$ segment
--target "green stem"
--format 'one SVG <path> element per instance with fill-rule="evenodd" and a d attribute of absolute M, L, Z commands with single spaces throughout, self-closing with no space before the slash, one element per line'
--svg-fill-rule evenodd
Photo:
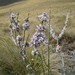
<path fill-rule="evenodd" d="M 25 39 L 25 29 L 24 31 L 23 42 Z"/>
<path fill-rule="evenodd" d="M 44 56 L 43 49 L 41 47 L 42 53 L 42 55 L 43 61 L 46 66 L 47 68 L 48 66 L 46 62 L 46 60 Z"/>
<path fill-rule="evenodd" d="M 50 41 L 50 16 L 49 19 L 49 35 L 48 46 L 48 75 L 50 75 L 50 49 L 49 45 Z"/>
<path fill-rule="evenodd" d="M 37 71 L 36 70 L 33 66 L 32 64 L 31 66 L 33 71 L 35 75 L 37 75 Z M 28 59 L 27 58 L 25 62 L 27 62 L 27 64 L 31 64 L 31 61 L 30 63 Z"/>
<path fill-rule="evenodd" d="M 40 55 L 41 63 L 43 71 L 43 75 L 45 75 L 45 73 L 43 61 L 41 54 Z"/>
<path fill-rule="evenodd" d="M 40 59 L 39 59 L 41 62 L 43 73 L 43 75 L 45 75 L 44 65 L 42 56 L 41 55 L 39 51 L 38 50 L 39 54 Z"/>
<path fill-rule="evenodd" d="M 48 74 L 49 75 L 50 75 L 50 51 L 49 50 L 50 50 L 48 45 Z"/>

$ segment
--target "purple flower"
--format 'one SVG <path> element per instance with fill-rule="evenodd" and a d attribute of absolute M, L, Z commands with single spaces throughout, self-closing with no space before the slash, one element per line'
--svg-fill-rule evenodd
<path fill-rule="evenodd" d="M 37 31 L 45 31 L 46 30 L 45 27 L 40 24 L 40 25 L 37 26 Z"/>
<path fill-rule="evenodd" d="M 48 13 L 43 12 L 45 13 L 42 13 L 42 15 L 39 15 L 38 18 L 42 24 L 45 23 L 47 23 L 49 18 L 50 17 L 46 14 Z"/>
<path fill-rule="evenodd" d="M 31 40 L 31 44 L 36 48 L 40 46 L 40 44 L 42 44 L 46 39 L 46 37 L 44 33 L 42 32 L 36 32 L 33 36 Z"/>
<path fill-rule="evenodd" d="M 47 13 L 43 12 L 42 14 L 43 16 L 47 16 Z"/>
<path fill-rule="evenodd" d="M 22 25 L 24 30 L 28 30 L 30 26 L 30 24 L 29 23 L 25 23 Z"/>

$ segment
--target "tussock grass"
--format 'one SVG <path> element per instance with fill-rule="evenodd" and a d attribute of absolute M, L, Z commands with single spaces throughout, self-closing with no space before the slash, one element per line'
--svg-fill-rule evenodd
<path fill-rule="evenodd" d="M 22 74 L 26 72 L 25 69 L 24 65 L 21 59 L 18 48 L 15 47 L 13 43 L 9 37 L 6 37 L 0 36 L 0 41 L 1 39 L 0 44 L 1 42 L 0 49 L 0 66 L 2 70 L 3 71 L 9 75 L 12 74 L 14 75 L 20 73 L 18 74 L 22 73 L 20 74 L 24 75 Z M 0 69 L 0 71 L 1 71 L 1 70 Z"/>

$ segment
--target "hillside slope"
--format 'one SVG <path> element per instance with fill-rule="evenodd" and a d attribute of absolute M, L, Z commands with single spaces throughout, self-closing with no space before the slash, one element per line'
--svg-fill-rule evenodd
<path fill-rule="evenodd" d="M 41 14 L 42 12 L 46 12 L 50 14 L 49 12 L 51 11 L 51 15 L 53 16 L 52 19 L 52 24 L 55 25 L 55 27 L 54 25 L 55 29 L 59 29 L 59 31 L 56 32 L 59 32 L 60 30 L 61 29 L 62 29 L 63 24 L 64 26 L 65 16 L 70 10 L 71 12 L 71 13 L 70 17 L 71 15 L 70 19 L 71 19 L 70 23 L 71 23 L 67 32 L 70 36 L 75 36 L 74 30 L 75 28 L 74 22 L 75 14 L 74 16 L 75 10 L 75 1 L 73 0 L 62 0 L 64 1 L 60 0 L 36 0 L 38 1 L 32 0 L 25 0 L 11 4 L 8 4 L 10 5 L 0 7 L 0 26 L 4 27 L 2 26 L 7 27 L 8 26 L 9 18 L 9 12 L 11 8 L 15 13 L 18 13 L 19 11 L 20 15 L 20 19 L 22 20 L 26 17 L 29 12 L 30 14 L 31 22 L 32 20 L 35 21 L 37 15 Z M 58 22 L 58 20 L 59 20 L 61 19 L 63 20 Z M 56 28 L 58 26 L 60 28 Z M 72 33 L 71 35 L 69 34 Z M 56 23 L 57 21 L 57 25 Z M 37 20 L 36 21 L 37 23 Z"/>

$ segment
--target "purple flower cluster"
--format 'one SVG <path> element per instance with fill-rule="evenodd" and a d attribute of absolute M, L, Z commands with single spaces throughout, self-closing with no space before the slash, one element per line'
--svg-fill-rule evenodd
<path fill-rule="evenodd" d="M 46 28 L 40 24 L 38 25 L 36 30 L 41 32 L 46 30 Z"/>
<path fill-rule="evenodd" d="M 18 15 L 17 15 L 13 13 L 11 13 L 10 16 L 10 29 L 12 33 L 12 31 L 15 32 L 19 32 L 20 34 L 20 28 L 19 24 Z"/>
<path fill-rule="evenodd" d="M 24 22 L 22 26 L 24 31 L 29 29 L 30 25 L 29 20 L 29 14 L 28 12 L 28 16 L 25 20 L 24 19 L 25 23 Z"/>
<path fill-rule="evenodd" d="M 49 18 L 49 15 L 48 17 L 47 13 L 44 12 L 44 13 L 41 14 L 43 15 L 39 15 L 38 18 L 41 23 L 47 23 Z"/>
<path fill-rule="evenodd" d="M 36 48 L 40 46 L 40 44 L 44 42 L 46 39 L 46 37 L 44 33 L 42 32 L 36 32 L 33 36 L 31 40 L 31 44 Z"/>
<path fill-rule="evenodd" d="M 21 46 L 20 52 L 21 50 L 21 54 L 25 55 L 26 51 L 26 48 L 30 47 L 29 46 L 29 42 L 23 41 L 25 42 L 21 42 L 23 43 L 19 46 Z"/>
<path fill-rule="evenodd" d="M 17 47 L 18 45 L 19 47 L 22 43 L 22 36 L 18 35 L 16 38 Z"/>

